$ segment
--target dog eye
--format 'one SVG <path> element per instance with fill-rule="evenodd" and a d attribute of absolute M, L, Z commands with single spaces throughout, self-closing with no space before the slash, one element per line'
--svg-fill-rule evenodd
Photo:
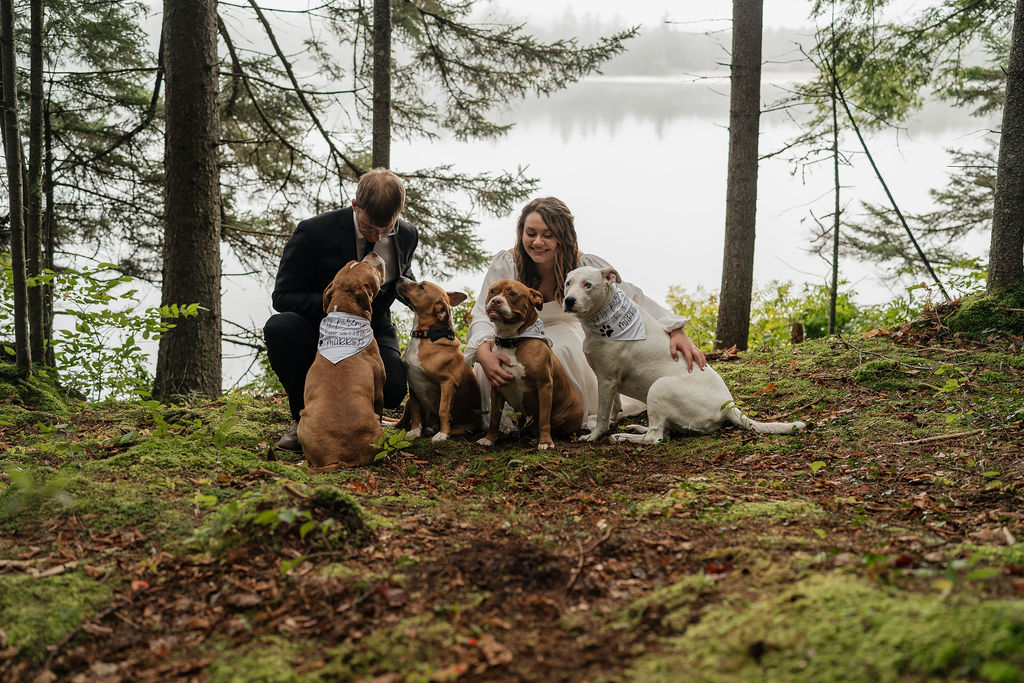
<path fill-rule="evenodd" d="M 424 285 L 422 283 L 418 285 L 418 289 L 422 290 L 424 289 Z"/>
<path fill-rule="evenodd" d="M 586 289 L 590 289 L 592 286 L 590 282 L 585 282 L 583 286 Z"/>

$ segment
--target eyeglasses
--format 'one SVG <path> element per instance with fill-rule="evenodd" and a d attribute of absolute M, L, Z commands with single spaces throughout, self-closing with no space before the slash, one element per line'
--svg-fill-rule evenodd
<path fill-rule="evenodd" d="M 367 221 L 358 219 L 357 223 L 360 230 L 365 236 L 375 236 L 378 238 L 389 236 L 393 236 L 397 230 L 397 224 L 398 218 L 396 217 L 394 221 L 389 227 L 381 228 L 372 225 Z M 362 216 L 363 212 L 360 208 L 354 209 Z"/>

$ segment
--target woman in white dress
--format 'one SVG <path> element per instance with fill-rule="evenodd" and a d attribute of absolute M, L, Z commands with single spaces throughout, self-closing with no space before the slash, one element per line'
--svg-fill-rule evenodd
<path fill-rule="evenodd" d="M 560 199 L 549 197 L 533 200 L 524 207 L 518 220 L 516 245 L 513 249 L 500 252 L 491 263 L 474 306 L 465 353 L 466 362 L 472 365 L 480 382 L 485 411 L 489 409 L 490 387 L 507 384 L 514 377 L 502 366 L 508 362 L 505 357 L 492 351 L 494 328 L 485 311 L 487 292 L 494 283 L 503 279 L 517 280 L 541 292 L 545 301 L 540 314 L 545 333 L 582 401 L 587 422 L 592 422 L 598 407 L 597 380 L 583 353 L 584 330 L 576 316 L 563 310 L 562 304 L 565 276 L 580 265 L 605 268 L 611 265 L 596 255 L 579 253 L 572 213 Z M 645 295 L 639 287 L 623 281 L 620 286 L 624 293 L 664 325 L 671 355 L 678 360 L 681 353 L 691 371 L 695 362 L 702 370 L 706 364 L 705 357 L 684 332 L 686 319 L 671 313 Z M 622 396 L 622 414 L 636 414 L 645 408 L 641 402 Z"/>

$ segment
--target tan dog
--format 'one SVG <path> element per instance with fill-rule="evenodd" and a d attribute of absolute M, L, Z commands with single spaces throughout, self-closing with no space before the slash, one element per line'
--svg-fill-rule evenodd
<path fill-rule="evenodd" d="M 433 283 L 413 281 L 402 277 L 397 287 L 398 293 L 407 299 L 415 313 L 416 321 L 410 342 L 403 355 L 409 388 L 409 398 L 406 404 L 406 414 L 400 424 L 407 423 L 407 435 L 414 438 L 421 436 L 427 426 L 437 425 L 439 429 L 431 440 L 436 442 L 446 440 L 452 432 L 453 424 L 475 430 L 481 426 L 479 386 L 472 371 L 466 364 L 452 325 L 452 308 L 466 300 L 466 294 L 459 292 L 448 292 Z"/>
<path fill-rule="evenodd" d="M 501 413 L 506 401 L 515 409 L 535 419 L 539 434 L 538 449 L 545 450 L 553 447 L 552 434 L 568 436 L 582 427 L 584 414 L 581 401 L 561 363 L 550 347 L 550 343 L 543 335 L 542 324 L 538 326 L 538 311 L 544 306 L 541 293 L 515 280 L 500 280 L 488 290 L 486 309 L 489 319 L 494 323 L 496 334 L 493 350 L 504 355 L 511 363 L 505 368 L 516 377 L 508 384 L 491 390 L 490 425 L 486 436 L 477 442 L 488 447 L 497 441 Z"/>
<path fill-rule="evenodd" d="M 371 303 L 383 284 L 385 273 L 383 260 L 372 251 L 361 261 L 351 261 L 340 269 L 324 293 L 324 310 L 328 317 L 321 323 L 318 353 L 306 376 L 304 394 L 305 408 L 301 411 L 297 434 L 303 452 L 313 471 L 329 471 L 340 467 L 366 464 L 372 461 L 377 450 L 374 445 L 382 438 L 380 419 L 383 407 L 384 366 L 370 326 Z"/>

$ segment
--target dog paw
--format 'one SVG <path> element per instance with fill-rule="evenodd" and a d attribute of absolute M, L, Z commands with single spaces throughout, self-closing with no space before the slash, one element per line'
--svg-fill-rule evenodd
<path fill-rule="evenodd" d="M 406 437 L 412 439 L 418 438 L 422 435 L 422 431 L 420 427 L 415 428 L 406 432 Z"/>
<path fill-rule="evenodd" d="M 540 442 L 538 445 L 538 450 L 548 450 L 554 448 L 554 443 Z"/>
<path fill-rule="evenodd" d="M 577 440 L 581 442 L 594 442 L 598 440 L 602 434 L 601 432 L 593 431 L 592 432 L 579 436 Z"/>
<path fill-rule="evenodd" d="M 439 442 L 447 440 L 449 438 L 449 434 L 444 432 L 437 432 L 431 439 L 432 442 Z"/>
<path fill-rule="evenodd" d="M 478 439 L 477 444 L 484 446 L 490 446 L 494 445 L 494 441 L 486 437 Z"/>

